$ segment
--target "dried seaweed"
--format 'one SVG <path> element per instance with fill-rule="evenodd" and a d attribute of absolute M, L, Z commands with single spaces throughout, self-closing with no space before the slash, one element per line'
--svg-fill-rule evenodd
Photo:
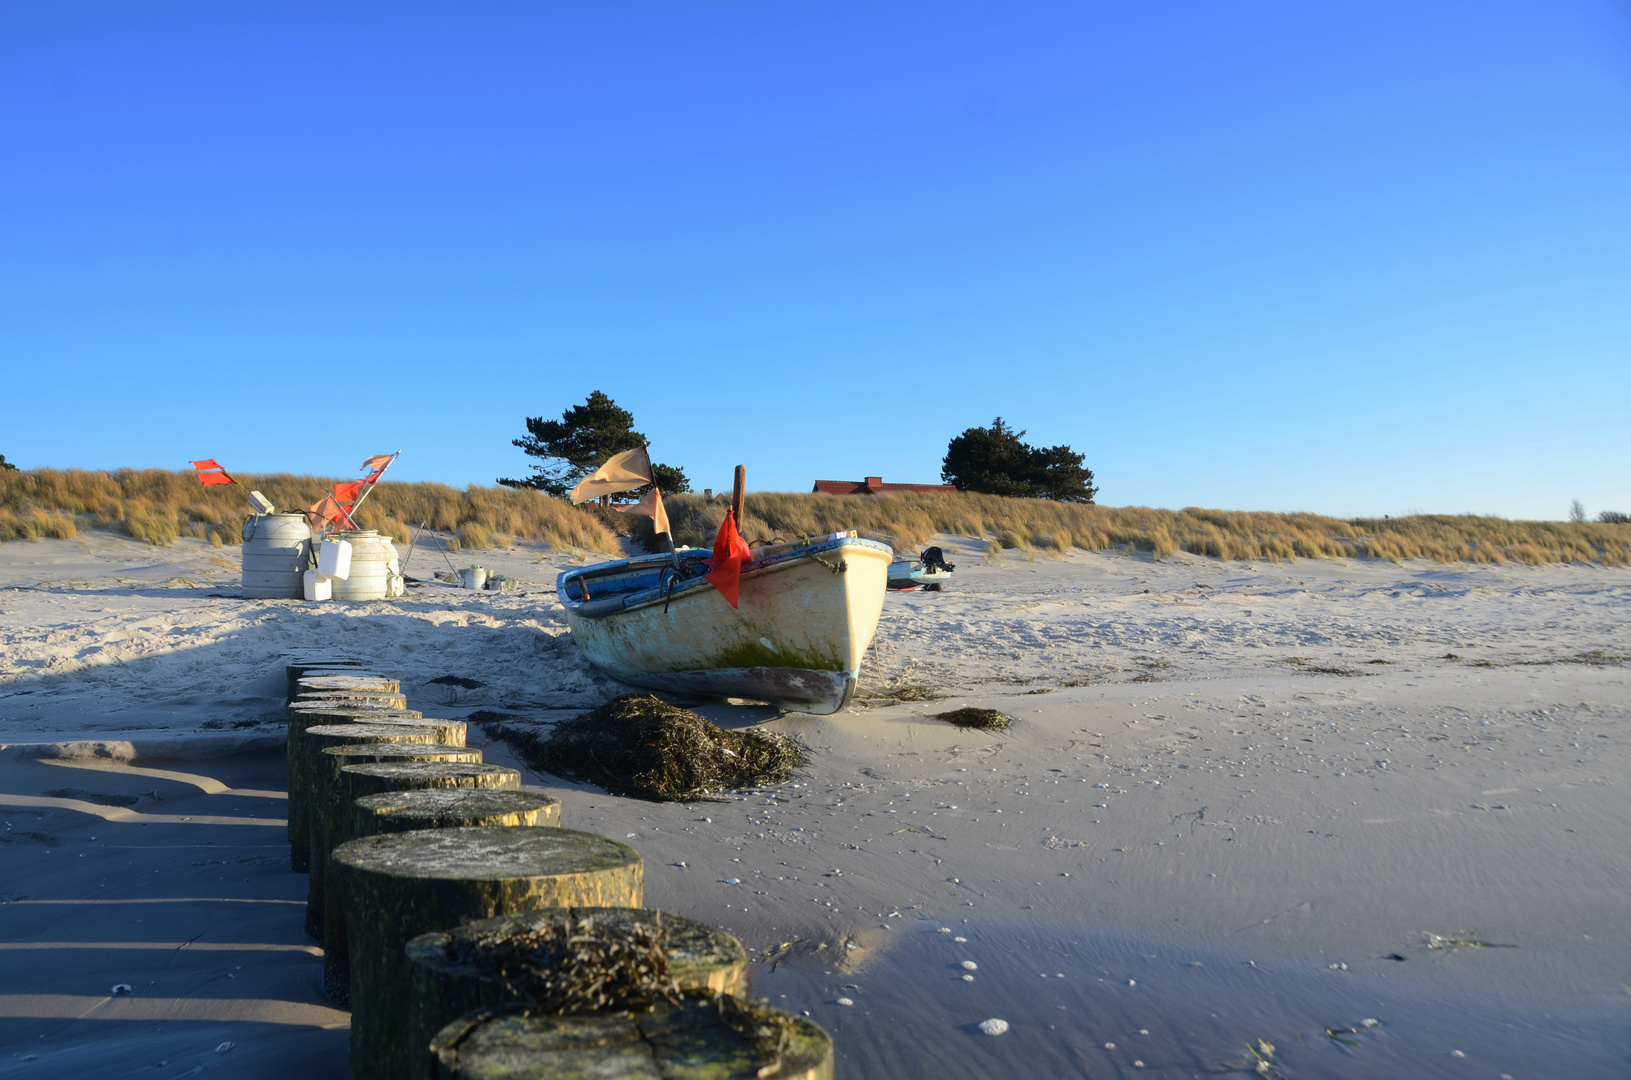
<path fill-rule="evenodd" d="M 1486 948 L 1518 948 L 1516 944 L 1496 943 L 1470 938 L 1446 937 L 1434 934 L 1428 934 L 1426 944 L 1427 949 Z"/>
<path fill-rule="evenodd" d="M 934 714 L 933 718 L 947 722 L 962 728 L 972 728 L 984 730 L 999 730 L 1008 728 L 1012 722 L 1012 718 L 995 710 L 966 707 L 946 712 Z"/>
<path fill-rule="evenodd" d="M 643 1009 L 660 1001 L 679 1002 L 680 986 L 669 970 L 667 948 L 668 930 L 661 925 L 660 914 L 655 922 L 577 918 L 563 911 L 526 930 L 465 931 L 451 936 L 443 954 L 449 962 L 473 967 L 485 978 L 503 980 L 514 995 L 542 1013 L 573 1013 L 613 1007 Z"/>
<path fill-rule="evenodd" d="M 529 767 L 597 785 L 611 793 L 657 801 L 685 801 L 706 798 L 725 790 L 784 784 L 804 762 L 803 748 L 792 739 L 756 730 L 731 731 L 719 728 L 698 714 L 666 703 L 651 695 L 626 695 L 577 718 L 559 723 L 548 738 L 519 738 L 512 728 L 489 729 L 489 733 L 508 740 Z"/>
<path fill-rule="evenodd" d="M 1287 657 L 1281 662 L 1298 668 L 1303 672 L 1326 674 L 1347 677 L 1362 677 L 1376 674 L 1368 672 L 1362 672 L 1340 667 L 1316 664 L 1309 657 Z"/>

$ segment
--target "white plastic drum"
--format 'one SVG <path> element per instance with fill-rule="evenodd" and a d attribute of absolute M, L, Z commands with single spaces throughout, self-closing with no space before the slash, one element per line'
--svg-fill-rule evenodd
<path fill-rule="evenodd" d="M 304 516 L 295 512 L 251 516 L 243 526 L 242 571 L 242 593 L 247 598 L 284 598 L 297 599 L 303 597 L 303 574 L 310 564 L 311 532 Z"/>
<path fill-rule="evenodd" d="M 333 538 L 347 541 L 352 545 L 349 576 L 343 580 L 337 578 L 332 580 L 332 599 L 337 600 L 381 600 L 393 594 L 393 579 L 400 577 L 389 565 L 395 560 L 395 552 L 388 540 L 373 530 L 339 531 L 330 534 Z"/>

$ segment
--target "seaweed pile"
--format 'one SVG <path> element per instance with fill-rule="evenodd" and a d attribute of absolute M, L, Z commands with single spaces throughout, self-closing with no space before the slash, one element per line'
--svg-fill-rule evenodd
<path fill-rule="evenodd" d="M 448 961 L 473 967 L 484 977 L 501 979 L 515 996 L 544 1013 L 572 1013 L 613 1007 L 646 1009 L 660 1000 L 678 1002 L 681 987 L 669 971 L 667 952 L 668 931 L 657 922 L 600 919 L 563 912 L 538 920 L 536 925 L 522 932 L 509 928 L 485 933 L 465 931 L 452 935 L 444 952 Z"/>
<path fill-rule="evenodd" d="M 933 718 L 947 722 L 959 727 L 986 730 L 999 730 L 1008 728 L 1012 722 L 1012 718 L 996 710 L 966 707 L 936 714 Z"/>
<path fill-rule="evenodd" d="M 653 695 L 626 695 L 586 714 L 558 724 L 548 738 L 522 736 L 507 725 L 491 729 L 491 733 L 508 741 L 529 767 L 602 787 L 610 793 L 656 801 L 685 801 L 706 798 L 726 790 L 787 783 L 804 761 L 803 749 L 792 739 L 756 730 L 724 730 L 696 713 L 664 702 Z"/>

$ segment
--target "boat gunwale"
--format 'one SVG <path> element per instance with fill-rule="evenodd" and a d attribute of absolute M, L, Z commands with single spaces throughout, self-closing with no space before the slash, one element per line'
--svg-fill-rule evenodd
<path fill-rule="evenodd" d="M 683 581 L 667 589 L 660 585 L 606 596 L 580 599 L 570 597 L 566 590 L 571 583 L 614 574 L 620 571 L 660 570 L 671 563 L 673 554 L 656 553 L 565 570 L 558 573 L 556 585 L 558 597 L 568 613 L 579 618 L 598 619 L 613 617 L 658 603 L 683 599 L 710 585 L 702 575 Z M 755 577 L 790 568 L 824 553 L 850 547 L 883 552 L 893 556 L 893 548 L 885 543 L 865 538 L 847 536 L 826 539 L 808 545 L 794 545 L 763 558 L 743 564 L 742 578 Z M 683 559 L 712 559 L 711 549 L 691 548 L 678 553 Z M 623 600 L 621 607 L 608 603 L 619 597 Z M 605 605 L 604 610 L 594 610 L 596 605 Z"/>

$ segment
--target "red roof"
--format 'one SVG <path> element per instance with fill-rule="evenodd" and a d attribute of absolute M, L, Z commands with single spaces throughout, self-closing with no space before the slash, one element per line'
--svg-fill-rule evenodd
<path fill-rule="evenodd" d="M 861 481 L 840 481 L 816 480 L 812 492 L 840 495 L 868 495 L 892 492 L 952 493 L 957 490 L 953 485 L 936 484 L 884 483 L 881 477 L 868 477 Z"/>

